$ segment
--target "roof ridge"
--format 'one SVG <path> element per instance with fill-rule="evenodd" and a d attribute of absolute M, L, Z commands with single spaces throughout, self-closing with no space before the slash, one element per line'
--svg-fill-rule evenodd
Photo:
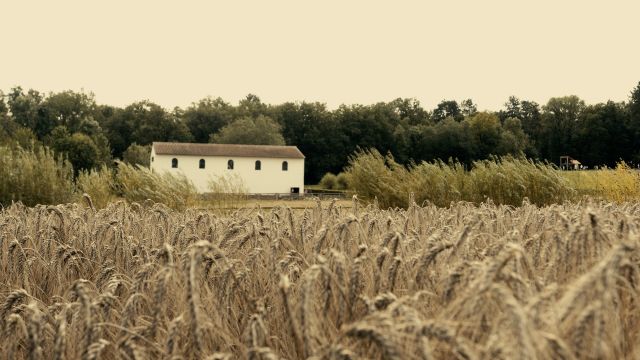
<path fill-rule="evenodd" d="M 296 147 L 297 149 L 297 145 L 284 145 L 262 144 L 236 144 L 214 143 L 204 143 L 184 142 L 152 142 L 152 144 L 168 144 L 191 145 L 200 145 L 204 146 L 211 145 L 236 146 L 246 146 L 267 147 Z"/>
<path fill-rule="evenodd" d="M 161 155 L 166 154 L 185 155 L 208 156 L 227 156 L 250 157 L 294 158 L 300 158 L 304 159 L 304 156 L 297 146 L 293 145 L 268 145 L 246 144 L 229 144 L 207 143 L 166 142 L 153 142 L 152 144 L 157 154 Z"/>

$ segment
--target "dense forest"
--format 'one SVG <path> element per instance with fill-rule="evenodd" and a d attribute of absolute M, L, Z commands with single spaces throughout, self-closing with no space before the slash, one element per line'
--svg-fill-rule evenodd
<path fill-rule="evenodd" d="M 576 96 L 554 97 L 544 105 L 515 97 L 508 98 L 503 108 L 493 112 L 479 112 L 472 100 L 442 100 L 435 109 L 425 109 L 416 99 L 400 99 L 368 105 L 342 105 L 332 111 L 321 103 L 287 103 L 276 105 L 265 104 L 255 95 L 248 95 L 235 106 L 219 98 L 207 97 L 186 108 L 166 109 L 149 101 L 136 102 L 122 108 L 97 103 L 92 93 L 68 91 L 47 94 L 31 89 L 27 91 L 16 86 L 5 93 L 0 92 L 0 145 L 29 148 L 44 145 L 67 158 L 76 171 L 113 163 L 113 159 L 129 159 L 133 162 L 144 163 L 148 144 L 155 141 L 285 144 L 297 145 L 307 158 L 305 181 L 314 184 L 327 172 L 339 172 L 357 148 L 374 148 L 383 153 L 390 153 L 401 164 L 439 159 L 456 159 L 465 164 L 494 155 L 523 154 L 528 157 L 557 163 L 560 155 L 570 155 L 589 167 L 605 165 L 610 166 L 621 160 L 636 166 L 640 161 L 640 83 L 631 91 L 629 101 L 588 104 Z"/>

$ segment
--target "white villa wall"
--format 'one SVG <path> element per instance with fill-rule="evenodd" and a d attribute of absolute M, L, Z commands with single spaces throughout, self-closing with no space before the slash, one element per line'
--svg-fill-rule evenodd
<path fill-rule="evenodd" d="M 208 156 L 162 155 L 158 155 L 152 150 L 151 170 L 155 172 L 164 172 L 181 173 L 188 177 L 200 192 L 208 192 L 208 183 L 210 179 L 222 175 L 236 173 L 242 178 L 251 194 L 268 193 L 290 193 L 291 187 L 299 187 L 301 194 L 304 190 L 304 159 L 230 157 Z M 234 161 L 234 170 L 228 170 L 226 164 L 230 159 Z M 173 158 L 178 158 L 178 168 L 171 168 Z M 199 169 L 199 159 L 205 159 L 205 169 Z M 261 170 L 255 170 L 255 160 L 261 160 Z M 288 161 L 288 171 L 282 171 L 282 161 Z"/>

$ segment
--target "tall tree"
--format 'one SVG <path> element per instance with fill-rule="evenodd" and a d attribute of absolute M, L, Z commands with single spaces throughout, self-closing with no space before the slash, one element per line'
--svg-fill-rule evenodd
<path fill-rule="evenodd" d="M 269 110 L 267 105 L 262 102 L 260 98 L 256 95 L 252 94 L 248 94 L 244 99 L 240 100 L 239 104 L 237 108 L 237 117 L 245 117 L 256 118 L 261 115 L 269 116 Z"/>
<path fill-rule="evenodd" d="M 132 136 L 132 141 L 141 145 L 146 145 L 150 144 L 154 141 L 174 141 L 185 142 L 192 141 L 193 138 L 188 128 L 184 122 L 158 105 L 149 101 L 143 101 L 132 104 L 125 109 L 125 117 L 130 116 L 129 120 L 135 125 Z"/>
<path fill-rule="evenodd" d="M 469 165 L 475 158 L 477 142 L 475 141 L 468 121 L 457 122 L 453 117 L 448 117 L 434 126 L 433 139 L 434 143 L 432 155 L 434 159 L 448 160 L 449 159 L 456 159 Z"/>
<path fill-rule="evenodd" d="M 94 118 L 94 114 L 97 110 L 97 106 L 93 94 L 80 93 L 69 90 L 51 94 L 45 98 L 40 107 L 41 108 L 40 115 L 46 123 L 56 126 L 64 126 L 72 132 L 77 132 L 84 123 L 91 122 L 95 122 Z M 97 122 L 94 128 L 99 128 Z"/>
<path fill-rule="evenodd" d="M 490 155 L 503 155 L 499 153 L 502 134 L 501 124 L 498 117 L 494 114 L 486 112 L 480 112 L 464 121 L 469 123 L 469 128 L 472 142 L 474 143 L 475 150 L 474 159 L 482 159 L 486 158 Z"/>
<path fill-rule="evenodd" d="M 516 118 L 521 119 L 521 103 L 519 98 L 515 96 L 510 96 L 504 104 L 504 109 L 499 111 L 498 114 L 502 122 L 508 118 Z"/>
<path fill-rule="evenodd" d="M 254 119 L 247 117 L 240 118 L 225 126 L 217 133 L 211 135 L 210 142 L 214 143 L 231 144 L 277 145 L 285 145 L 279 124 L 272 119 L 261 115 Z"/>
<path fill-rule="evenodd" d="M 170 113 L 160 106 L 149 101 L 141 101 L 132 104 L 123 109 L 102 109 L 100 110 L 112 113 L 102 121 L 110 143 L 112 144 L 114 156 L 121 158 L 123 153 L 131 144 L 136 143 L 140 145 L 146 145 L 150 144 L 154 141 L 167 141 L 188 142 L 194 140 L 187 126 L 182 119 L 178 118 L 175 113 Z"/>
<path fill-rule="evenodd" d="M 461 121 L 464 119 L 464 115 L 457 101 L 453 100 L 442 100 L 437 106 L 434 110 L 432 115 L 432 119 L 436 122 L 441 121 L 448 117 L 450 117 L 457 121 Z"/>
<path fill-rule="evenodd" d="M 40 106 L 39 116 L 41 121 L 56 127 L 62 126 L 70 133 L 75 135 L 76 133 L 83 134 L 89 137 L 97 150 L 96 163 L 107 163 L 111 156 L 111 150 L 107 138 L 104 133 L 102 128 L 96 119 L 98 108 L 93 93 L 76 92 L 69 90 L 50 94 L 43 100 Z M 76 145 L 85 140 L 77 135 L 74 139 Z M 49 136 L 46 134 L 44 139 L 46 143 Z"/>
<path fill-rule="evenodd" d="M 124 162 L 134 165 L 138 165 L 148 167 L 150 166 L 150 161 L 151 145 L 146 145 L 144 146 L 133 143 L 123 154 L 122 158 Z"/>
<path fill-rule="evenodd" d="M 287 103 L 274 107 L 273 112 L 275 118 L 282 127 L 282 134 L 287 144 L 297 146 L 306 156 L 305 165 L 305 182 L 310 183 L 317 183 L 326 172 L 340 172 L 345 163 L 344 156 L 345 152 L 344 148 L 347 138 L 338 122 L 330 111 L 328 111 L 324 103 Z"/>
<path fill-rule="evenodd" d="M 632 157 L 636 164 L 640 164 L 640 81 L 637 86 L 633 89 L 631 93 L 630 98 L 628 105 L 628 110 L 629 116 L 628 120 L 629 124 L 628 127 L 630 130 L 633 139 L 631 145 Z"/>
<path fill-rule="evenodd" d="M 465 117 L 469 117 L 473 116 L 478 113 L 477 108 L 477 106 L 473 103 L 472 99 L 466 99 L 461 102 L 460 106 L 460 110 L 461 114 Z"/>
<path fill-rule="evenodd" d="M 101 106 L 99 109 L 101 127 L 103 128 L 106 135 L 111 146 L 113 156 L 116 157 L 121 158 L 123 153 L 134 141 L 132 137 L 135 125 L 130 114 L 126 114 L 124 109 L 108 106 Z"/>
<path fill-rule="evenodd" d="M 625 110 L 622 105 L 610 101 L 605 104 L 598 104 L 585 107 L 576 126 L 574 143 L 580 160 L 583 164 L 590 166 L 599 165 L 606 165 L 612 167 L 621 160 L 632 160 L 630 155 L 632 151 L 630 144 L 629 130 L 627 126 Z"/>
<path fill-rule="evenodd" d="M 231 122 L 234 117 L 234 107 L 220 98 L 214 98 L 208 97 L 201 100 L 197 103 L 194 103 L 183 112 L 182 117 L 194 138 L 196 142 L 204 143 L 208 142 L 210 135 L 217 132 L 223 127 Z"/>
<path fill-rule="evenodd" d="M 522 129 L 529 139 L 529 143 L 527 146 L 527 155 L 536 156 L 539 152 L 538 145 L 542 130 L 541 123 L 541 114 L 539 105 L 533 101 L 521 100 L 514 96 L 510 96 L 508 100 L 504 105 L 504 109 L 499 111 L 498 115 L 503 123 L 508 119 L 519 119 Z"/>
<path fill-rule="evenodd" d="M 510 154 L 518 154 L 523 153 L 530 157 L 535 155 L 537 153 L 535 149 L 531 147 L 529 138 L 522 128 L 521 120 L 517 118 L 507 118 L 502 125 L 501 138 L 498 148 L 497 154 L 501 155 Z"/>
<path fill-rule="evenodd" d="M 342 105 L 333 113 L 336 119 L 346 140 L 344 149 L 346 152 L 343 156 L 343 162 L 346 163 L 349 155 L 353 153 L 358 148 L 375 148 L 381 153 L 393 152 L 397 156 L 399 160 L 406 159 L 405 154 L 400 154 L 395 146 L 394 139 L 394 131 L 396 127 L 400 122 L 400 118 L 393 108 L 393 107 L 386 103 L 378 103 L 370 106 L 358 105 Z"/>
<path fill-rule="evenodd" d="M 583 100 L 574 95 L 570 96 L 551 98 L 543 108 L 542 121 L 542 131 L 540 149 L 543 157 L 553 162 L 558 162 L 560 156 L 567 155 L 580 159 L 577 153 L 574 145 L 574 139 L 576 135 L 576 124 L 586 106 Z"/>
<path fill-rule="evenodd" d="M 6 103 L 5 98 L 6 97 L 4 93 L 0 90 L 0 118 L 7 116 L 8 116 L 8 113 L 9 109 Z"/>
<path fill-rule="evenodd" d="M 407 121 L 409 125 L 414 125 L 427 124 L 430 120 L 430 116 L 428 112 L 422 107 L 420 103 L 417 99 L 401 98 L 397 98 L 390 103 L 390 106 L 395 109 L 400 118 L 401 119 Z"/>
<path fill-rule="evenodd" d="M 25 93 L 22 88 L 18 86 L 11 89 L 8 95 L 8 105 L 14 120 L 15 121 L 22 126 L 31 129 L 40 140 L 55 127 L 55 124 L 46 122 L 41 116 L 40 112 L 42 103 L 44 96 L 37 91 L 32 89 Z"/>
<path fill-rule="evenodd" d="M 538 139 L 542 129 L 541 126 L 541 113 L 539 104 L 533 101 L 522 100 L 521 104 L 519 117 L 517 118 L 521 120 L 523 130 L 529 137 L 536 140 Z"/>
<path fill-rule="evenodd" d="M 72 165 L 76 176 L 82 170 L 86 170 L 94 168 L 103 163 L 100 157 L 100 151 L 91 137 L 85 134 L 77 132 L 70 135 L 68 130 L 63 124 L 53 129 L 50 135 L 52 148 L 59 154 L 63 154 L 69 161 Z"/>
<path fill-rule="evenodd" d="M 39 144 L 34 133 L 29 129 L 18 124 L 6 113 L 4 114 L 0 114 L 0 145 L 16 146 L 17 145 L 23 148 L 31 148 L 34 146 Z"/>

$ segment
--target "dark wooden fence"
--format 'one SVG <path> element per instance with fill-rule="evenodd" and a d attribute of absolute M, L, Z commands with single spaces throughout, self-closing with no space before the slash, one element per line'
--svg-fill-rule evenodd
<path fill-rule="evenodd" d="M 324 191 L 312 190 L 314 191 L 308 191 L 304 193 L 270 193 L 252 194 L 248 194 L 247 197 L 251 199 L 270 200 L 301 200 L 314 198 L 318 198 L 321 200 L 331 199 L 335 198 L 339 199 L 343 199 L 347 198 L 346 192 Z"/>

